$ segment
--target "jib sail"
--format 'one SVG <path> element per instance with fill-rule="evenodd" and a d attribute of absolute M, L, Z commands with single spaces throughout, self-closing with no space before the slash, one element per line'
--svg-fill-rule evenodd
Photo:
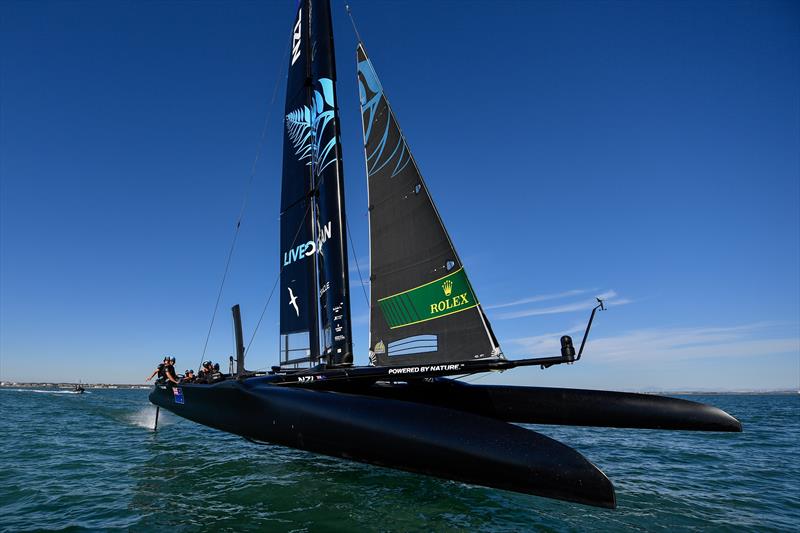
<path fill-rule="evenodd" d="M 369 192 L 371 299 L 370 359 L 373 364 L 387 366 L 473 360 L 502 356 L 499 346 L 421 175 L 364 48 L 360 43 L 357 50 L 358 75 Z"/>
<path fill-rule="evenodd" d="M 346 244 L 343 178 L 335 88 L 335 69 L 330 11 L 328 0 L 302 0 L 299 5 L 293 29 L 286 99 L 281 212 L 281 364 L 294 364 L 316 360 L 321 354 L 331 365 L 352 363 L 352 347 L 349 302 L 349 286 Z"/>

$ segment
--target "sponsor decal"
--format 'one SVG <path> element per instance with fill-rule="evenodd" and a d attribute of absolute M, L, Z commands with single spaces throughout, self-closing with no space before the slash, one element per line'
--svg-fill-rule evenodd
<path fill-rule="evenodd" d="M 174 387 L 173 390 L 174 402 L 177 404 L 184 404 L 184 399 L 181 387 Z"/>
<path fill-rule="evenodd" d="M 292 47 L 292 58 L 291 65 L 294 65 L 297 60 L 300 56 L 301 50 L 302 24 L 301 26 L 302 18 L 302 10 L 303 12 L 302 5 L 298 12 L 297 22 L 296 23 L 293 30 Z"/>
<path fill-rule="evenodd" d="M 330 282 L 326 282 L 323 286 L 319 293 L 320 298 L 321 297 L 329 290 L 330 286 Z"/>
<path fill-rule="evenodd" d="M 460 363 L 456 364 L 447 364 L 411 367 L 402 367 L 390 368 L 388 372 L 390 375 L 395 374 L 411 374 L 432 372 L 453 371 L 461 370 L 464 366 L 463 364 Z"/>
<path fill-rule="evenodd" d="M 332 225 L 330 221 L 324 226 L 319 227 L 319 230 L 317 242 L 311 241 L 301 244 L 290 250 L 284 253 L 283 262 L 284 267 L 288 266 L 295 262 L 306 258 L 312 256 L 316 253 L 321 253 L 322 248 L 325 243 L 332 236 Z M 328 288 L 324 287 L 322 293 Z"/>
<path fill-rule="evenodd" d="M 384 342 L 382 340 L 375 344 L 374 351 L 374 353 L 379 354 L 385 354 L 386 350 Z"/>
<path fill-rule="evenodd" d="M 298 300 L 297 296 L 295 296 L 291 287 L 286 287 L 288 288 L 289 296 L 289 305 L 293 306 L 295 310 L 297 317 L 299 317 L 299 308 L 297 304 L 297 300 Z"/>
<path fill-rule="evenodd" d="M 300 383 L 309 383 L 315 381 L 321 381 L 327 379 L 324 375 L 309 375 L 305 376 L 298 376 L 297 378 L 297 382 Z"/>
<path fill-rule="evenodd" d="M 478 303 L 470 284 L 462 267 L 453 273 L 410 290 L 380 299 L 378 303 L 390 328 L 393 329 L 443 317 L 476 307 Z"/>

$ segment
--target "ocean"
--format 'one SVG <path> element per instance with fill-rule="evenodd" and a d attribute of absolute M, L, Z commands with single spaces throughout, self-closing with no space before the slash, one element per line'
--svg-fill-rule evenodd
<path fill-rule="evenodd" d="M 608 475 L 617 489 L 618 509 L 605 510 L 373 467 L 275 446 L 254 444 L 162 412 L 157 433 L 152 431 L 155 412 L 144 390 L 90 390 L 83 395 L 52 391 L 0 389 L 0 451 L 4 460 L 0 473 L 0 531 L 92 531 L 115 530 L 148 531 L 528 531 L 800 531 L 800 395 L 715 395 L 686 397 L 722 408 L 743 421 L 744 433 L 726 434 L 536 426 L 531 428 L 576 448 Z"/>

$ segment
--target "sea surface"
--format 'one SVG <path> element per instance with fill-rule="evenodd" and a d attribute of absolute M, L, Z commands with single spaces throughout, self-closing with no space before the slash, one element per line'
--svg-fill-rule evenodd
<path fill-rule="evenodd" d="M 0 389 L 0 531 L 68 530 L 197 531 L 663 531 L 800 531 L 800 395 L 712 395 L 687 398 L 719 406 L 744 422 L 744 434 L 727 434 L 534 426 L 530 427 L 570 445 L 599 466 L 615 484 L 618 500 L 617 510 L 606 510 L 421 476 L 314 455 L 276 446 L 260 445 L 180 419 L 162 410 L 157 433 L 152 430 L 155 413 L 144 390 L 91 390 L 82 396 L 65 392 Z"/>

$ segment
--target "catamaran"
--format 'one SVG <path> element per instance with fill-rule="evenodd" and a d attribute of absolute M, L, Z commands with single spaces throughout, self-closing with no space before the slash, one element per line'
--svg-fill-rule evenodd
<path fill-rule="evenodd" d="M 344 187 L 332 22 L 329 0 L 300 0 L 292 27 L 285 109 L 280 227 L 280 354 L 270 372 L 247 372 L 239 306 L 232 308 L 237 349 L 235 370 L 213 383 L 156 383 L 149 401 L 187 419 L 261 443 L 269 443 L 452 480 L 608 508 L 616 507 L 613 485 L 599 469 L 571 447 L 523 427 L 518 423 L 705 431 L 742 431 L 739 421 L 714 406 L 660 396 L 596 390 L 468 384 L 454 377 L 535 365 L 543 368 L 580 361 L 596 311 L 605 309 L 602 301 L 593 309 L 578 351 L 569 335 L 562 335 L 560 355 L 513 360 L 506 359 L 404 136 L 360 37 L 356 53 L 368 190 L 370 243 L 369 284 L 370 319 L 368 365 L 354 365 Z"/>

